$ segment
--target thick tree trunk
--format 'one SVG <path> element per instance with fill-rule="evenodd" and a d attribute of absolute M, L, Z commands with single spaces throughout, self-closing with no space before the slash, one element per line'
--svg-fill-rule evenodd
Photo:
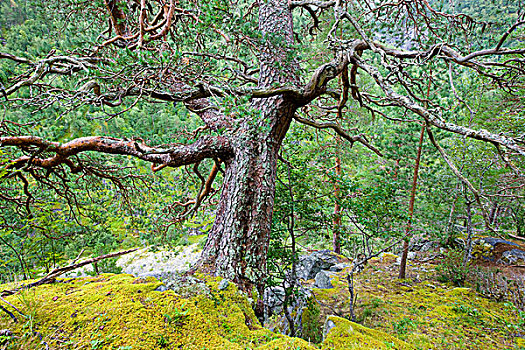
<path fill-rule="evenodd" d="M 261 296 L 266 274 L 266 263 L 274 201 L 276 174 L 276 165 L 279 148 L 297 108 L 297 104 L 283 96 L 255 99 L 252 103 L 251 117 L 246 117 L 237 130 L 230 135 L 230 142 L 233 149 L 233 156 L 224 160 L 226 168 L 221 196 L 216 214 L 216 219 L 203 251 L 200 265 L 201 269 L 230 279 L 247 292 L 256 286 Z M 275 83 L 292 86 L 298 86 L 297 71 L 298 66 L 290 53 L 290 48 L 282 43 L 293 44 L 293 35 L 291 11 L 287 0 L 268 0 L 259 2 L 259 28 L 263 36 L 260 54 L 260 64 L 259 87 L 266 88 Z M 282 38 L 281 42 L 275 38 Z"/>
<path fill-rule="evenodd" d="M 274 202 L 277 157 L 279 148 L 295 111 L 295 107 L 278 96 L 260 103 L 261 114 L 256 123 L 246 123 L 243 128 L 236 133 L 236 138 L 232 141 L 234 148 L 234 156 L 226 162 L 226 169 L 221 196 L 216 213 L 216 219 L 203 251 L 202 268 L 238 283 L 245 291 L 257 284 L 264 282 L 266 270 L 266 260 Z"/>

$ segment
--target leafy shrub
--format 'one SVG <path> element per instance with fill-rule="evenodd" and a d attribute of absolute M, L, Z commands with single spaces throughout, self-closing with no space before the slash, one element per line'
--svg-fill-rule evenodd
<path fill-rule="evenodd" d="M 469 271 L 470 267 L 470 263 L 463 264 L 463 252 L 458 250 L 450 250 L 445 254 L 445 258 L 441 262 L 436 268 L 437 275 L 436 277 L 438 281 L 443 282 L 450 282 L 457 286 L 461 287 L 465 285 Z"/>

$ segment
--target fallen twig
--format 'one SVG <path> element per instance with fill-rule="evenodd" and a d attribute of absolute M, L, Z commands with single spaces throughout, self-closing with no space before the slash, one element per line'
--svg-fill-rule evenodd
<path fill-rule="evenodd" d="M 57 277 L 65 273 L 86 265 L 95 263 L 101 260 L 122 255 L 138 250 L 140 248 L 134 248 L 128 250 L 111 253 L 100 256 L 93 258 L 77 263 L 63 267 L 54 269 L 43 278 L 35 282 L 28 284 L 16 289 L 10 290 L 5 290 L 0 293 L 0 297 L 3 297 L 14 294 L 21 290 L 28 289 L 45 284 L 53 283 Z"/>
<path fill-rule="evenodd" d="M 12 318 L 15 323 L 19 322 L 18 321 L 18 320 L 15 315 L 8 310 L 2 306 L 0 304 L 0 310 L 4 311 L 5 312 Z"/>
<path fill-rule="evenodd" d="M 0 300 L 7 304 L 13 308 L 15 310 L 21 315 L 27 318 L 28 317 L 19 310 L 19 309 L 9 302 L 1 297 L 0 296 Z"/>

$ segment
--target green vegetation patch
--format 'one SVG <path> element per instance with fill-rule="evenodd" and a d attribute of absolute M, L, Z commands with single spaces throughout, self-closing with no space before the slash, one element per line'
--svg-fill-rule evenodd
<path fill-rule="evenodd" d="M 406 349 L 416 349 L 407 343 L 381 331 L 371 329 L 339 317 L 331 316 L 328 319 L 336 325 L 329 331 L 323 344 L 323 349 L 379 349 L 397 349 L 401 350 Z"/>
<path fill-rule="evenodd" d="M 96 277 L 66 279 L 54 284 L 37 287 L 6 299 L 20 309 L 28 318 L 19 317 L 19 322 L 15 323 L 4 313 L 0 315 L 0 329 L 10 329 L 15 336 L 10 340 L 8 349 L 30 348 L 41 348 L 40 341 L 45 341 L 53 349 L 117 349 L 121 350 L 158 349 L 287 349 L 314 349 L 306 341 L 273 333 L 260 326 L 246 297 L 238 292 L 237 288 L 232 284 L 224 291 L 217 290 L 217 280 L 205 281 L 210 293 L 184 298 L 172 291 L 158 292 L 154 290 L 162 284 L 153 278 L 135 278 L 130 275 L 114 275 L 107 274 Z"/>
<path fill-rule="evenodd" d="M 363 326 L 389 334 L 417 349 L 519 349 L 523 346 L 522 329 L 523 315 L 509 303 L 495 302 L 481 296 L 470 288 L 458 288 L 429 279 L 424 281 L 399 280 L 387 264 L 378 263 L 367 266 L 363 272 L 355 276 L 355 291 L 358 295 L 356 307 L 356 318 Z M 349 299 L 348 286 L 343 272 L 331 280 L 335 289 L 314 289 L 314 293 L 321 306 L 320 312 L 323 319 L 334 314 L 349 318 Z M 353 330 L 348 337 L 348 349 L 359 348 L 356 340 L 363 336 L 360 331 L 355 334 L 358 325 L 350 324 Z M 333 339 L 338 338 L 342 341 L 343 325 L 339 330 L 325 340 L 325 345 L 331 339 L 336 349 L 339 343 Z M 377 348 L 385 348 L 382 344 L 370 343 Z M 427 270 L 433 270 L 432 266 L 427 266 Z M 392 348 L 385 341 L 386 348 Z"/>

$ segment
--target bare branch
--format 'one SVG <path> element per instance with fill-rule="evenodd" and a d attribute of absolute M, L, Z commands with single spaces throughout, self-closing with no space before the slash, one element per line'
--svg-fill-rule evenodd
<path fill-rule="evenodd" d="M 311 126 L 318 129 L 331 129 L 335 131 L 340 136 L 348 141 L 353 145 L 353 143 L 358 142 L 362 144 L 371 150 L 378 155 L 382 157 L 383 155 L 379 150 L 369 143 L 364 134 L 354 135 L 356 136 L 351 136 L 343 129 L 339 125 L 335 123 L 328 123 L 330 122 L 323 123 L 319 123 L 311 120 L 305 119 L 297 116 L 293 116 L 295 120 L 303 124 Z"/>
<path fill-rule="evenodd" d="M 46 276 L 35 282 L 28 284 L 16 289 L 12 290 L 5 290 L 0 293 L 0 297 L 4 297 L 10 295 L 12 295 L 22 290 L 26 290 L 35 287 L 45 284 L 54 283 L 57 277 L 67 272 L 74 270 L 83 266 L 95 263 L 104 259 L 115 257 L 130 253 L 135 251 L 140 248 L 134 248 L 132 249 L 126 250 L 107 254 L 93 258 L 88 259 L 79 263 L 77 263 L 60 268 L 57 268 L 48 273 Z"/>
<path fill-rule="evenodd" d="M 336 3 L 336 1 L 327 1 L 307 0 L 302 0 L 300 1 L 289 1 L 289 4 L 292 9 L 296 7 L 308 6 L 308 5 L 317 7 L 318 8 L 326 8 L 333 7 Z"/>
<path fill-rule="evenodd" d="M 373 78 L 385 94 L 388 99 L 394 104 L 405 108 L 415 113 L 425 119 L 428 123 L 441 129 L 445 130 L 471 138 L 495 144 L 499 144 L 525 157 L 525 148 L 518 145 L 514 139 L 492 133 L 483 129 L 477 130 L 447 122 L 432 113 L 427 109 L 411 100 L 409 97 L 397 93 L 382 75 L 376 67 L 366 63 L 358 57 L 354 56 L 355 63 Z"/>

